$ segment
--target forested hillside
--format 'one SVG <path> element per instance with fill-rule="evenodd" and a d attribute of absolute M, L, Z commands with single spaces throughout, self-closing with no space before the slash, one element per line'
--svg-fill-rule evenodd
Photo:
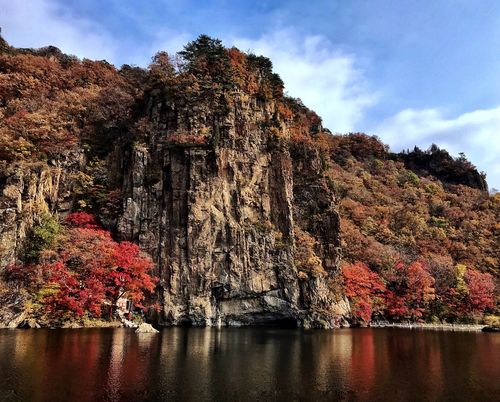
<path fill-rule="evenodd" d="M 119 69 L 104 61 L 81 60 L 61 53 L 57 48 L 15 49 L 0 38 L 0 269 L 2 273 L 0 319 L 11 326 L 29 317 L 46 326 L 84 318 L 112 320 L 118 297 L 127 297 L 159 324 L 236 325 L 292 322 L 299 326 L 328 328 L 348 324 L 368 324 L 371 320 L 410 321 L 495 321 L 498 313 L 500 194 L 488 195 L 485 177 L 462 155 L 456 159 L 433 144 L 429 149 L 394 154 L 378 138 L 359 133 L 335 136 L 322 126 L 321 118 L 298 100 L 284 95 L 284 85 L 268 58 L 225 48 L 220 41 L 202 35 L 174 56 L 159 51 L 146 69 L 124 65 Z"/>
<path fill-rule="evenodd" d="M 381 318 L 397 320 L 436 319 L 454 320 L 480 316 L 485 310 L 494 311 L 494 282 L 498 284 L 500 216 L 500 194 L 489 195 L 485 190 L 484 179 L 464 156 L 455 159 L 433 144 L 427 151 L 418 150 L 397 154 L 391 153 L 386 145 L 376 138 L 361 134 L 351 134 L 344 136 L 332 136 L 323 134 L 317 136 L 314 143 L 328 156 L 326 170 L 340 205 L 343 263 L 346 291 L 359 307 L 360 318 L 367 321 L 372 313 Z M 424 160 L 415 167 L 415 159 Z M 466 180 L 469 185 L 459 183 Z"/>

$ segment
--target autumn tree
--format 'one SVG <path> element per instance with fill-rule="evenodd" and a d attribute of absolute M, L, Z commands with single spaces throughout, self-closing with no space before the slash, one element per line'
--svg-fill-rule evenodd
<path fill-rule="evenodd" d="M 347 264 L 342 267 L 342 272 L 344 280 L 344 292 L 351 302 L 352 313 L 355 318 L 361 322 L 368 323 L 371 319 L 373 313 L 382 307 L 383 299 L 383 295 L 386 289 L 381 279 L 376 273 L 371 271 L 368 266 L 361 262 L 357 262 L 353 264 Z"/>
<path fill-rule="evenodd" d="M 300 274 L 300 278 L 306 279 L 309 275 L 313 277 L 322 276 L 326 275 L 322 261 L 317 255 L 314 248 L 317 246 L 317 241 L 311 234 L 297 227 L 294 233 L 296 246 L 295 245 L 294 260 Z"/>
<path fill-rule="evenodd" d="M 429 304 L 435 299 L 434 283 L 435 281 L 429 272 L 427 266 L 421 261 L 418 260 L 411 263 L 406 270 L 407 280 L 407 287 L 406 302 L 409 308 L 410 315 L 414 319 L 419 319 L 423 317 Z"/>
<path fill-rule="evenodd" d="M 112 239 L 111 234 L 100 227 L 92 215 L 82 212 L 75 212 L 66 218 L 66 228 L 46 258 L 34 264 L 19 264 L 6 268 L 6 279 L 11 282 L 21 283 L 29 288 L 33 294 L 42 304 L 47 312 L 54 317 L 61 317 L 69 314 L 80 315 L 87 313 L 95 317 L 101 316 L 103 307 L 110 318 L 118 299 L 123 296 L 127 297 L 139 308 L 145 308 L 147 299 L 151 297 L 157 281 L 151 274 L 153 264 L 150 258 L 142 253 L 138 246 L 129 242 L 116 242 Z"/>
<path fill-rule="evenodd" d="M 492 275 L 485 273 L 481 273 L 472 269 L 468 269 L 465 274 L 465 282 L 467 283 L 468 291 L 466 308 L 473 314 L 482 314 L 487 309 L 493 309 L 495 302 L 495 295 L 494 297 L 495 286 Z"/>

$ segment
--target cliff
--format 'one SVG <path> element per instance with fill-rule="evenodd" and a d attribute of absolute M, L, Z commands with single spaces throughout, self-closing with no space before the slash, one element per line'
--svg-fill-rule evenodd
<path fill-rule="evenodd" d="M 22 161 L 16 148 L 10 155 L 5 148 L 6 161 L 10 158 L 13 162 L 2 178 L 1 214 L 3 218 L 0 233 L 3 267 L 23 257 L 23 244 L 30 227 L 46 211 L 63 217 L 68 211 L 81 207 L 93 210 L 118 238 L 135 242 L 153 258 L 160 281 L 157 293 L 162 309 L 155 319 L 161 324 L 225 325 L 272 324 L 298 325 L 306 327 L 336 327 L 348 313 L 348 302 L 327 285 L 339 274 L 339 219 L 334 196 L 323 183 L 318 155 L 296 154 L 292 161 L 289 142 L 299 115 L 279 113 L 284 106 L 282 95 L 271 95 L 274 76 L 258 67 L 245 66 L 244 73 L 256 84 L 252 94 L 246 87 L 232 83 L 230 89 L 217 91 L 217 76 L 209 77 L 209 89 L 198 71 L 188 71 L 177 80 L 161 53 L 151 67 L 149 78 L 134 76 L 144 88 L 114 125 L 86 117 L 76 141 L 49 156 L 50 148 L 42 156 L 34 154 L 44 145 L 33 135 L 33 149 Z M 11 63 L 16 56 L 23 62 L 44 62 L 64 72 L 81 67 L 76 60 L 66 61 L 58 52 L 41 50 L 4 55 L 3 76 L 14 70 Z M 309 252 L 320 257 L 319 272 L 307 272 L 307 267 L 300 269 L 297 259 L 296 233 L 299 229 L 316 239 Z M 313 195 L 321 195 L 324 210 L 320 220 L 307 221 Z M 88 100 L 102 99 L 108 84 L 98 75 L 90 85 L 100 85 L 98 92 L 78 101 L 86 108 Z M 123 68 L 120 76 L 106 66 L 106 73 L 116 75 L 109 81 L 126 80 L 126 98 L 130 93 L 130 70 Z M 89 85 L 71 83 L 70 91 L 82 93 Z M 113 212 L 108 207 L 110 193 L 119 194 Z M 21 106 L 6 123 L 26 116 Z M 106 98 L 103 102 L 109 110 L 109 103 L 121 100 Z M 60 110 L 58 117 L 68 119 L 67 112 Z M 308 187 L 309 180 L 316 180 L 317 184 Z M 96 192 L 105 194 L 103 202 Z"/>
<path fill-rule="evenodd" d="M 324 277 L 307 277 L 300 280 L 294 260 L 296 222 L 305 211 L 294 207 L 294 199 L 305 195 L 304 191 L 314 190 L 300 187 L 303 173 L 295 171 L 288 146 L 272 146 L 272 132 L 265 127 L 277 113 L 275 102 L 261 102 L 243 93 L 235 93 L 225 99 L 227 111 L 224 115 L 215 116 L 211 109 L 202 105 L 193 110 L 168 101 L 153 93 L 147 102 L 146 117 L 151 124 L 149 136 L 141 143 L 134 144 L 124 174 L 124 208 L 118 222 L 117 232 L 121 238 L 134 240 L 157 261 L 161 285 L 160 296 L 164 311 L 160 318 L 161 323 L 177 324 L 214 325 L 219 323 L 231 325 L 298 322 L 306 326 L 332 326 L 342 310 L 335 312 L 336 300 L 326 285 L 329 276 L 336 275 L 338 270 L 338 225 L 329 227 L 320 242 L 322 255 L 326 269 Z M 192 133 L 202 133 L 210 140 L 217 134 L 217 144 L 177 144 L 173 142 L 179 134 L 188 130 Z M 339 222 L 332 198 L 328 197 L 332 205 L 326 215 L 331 222 Z M 288 135 L 286 123 L 278 122 L 283 139 Z"/>
<path fill-rule="evenodd" d="M 159 325 L 283 325 L 330 328 L 349 322 L 366 324 L 373 316 L 398 319 L 450 318 L 450 306 L 465 305 L 460 315 L 494 312 L 492 278 L 498 279 L 498 252 L 493 235 L 498 232 L 498 197 L 487 196 L 485 179 L 464 159 L 455 160 L 442 150 L 394 155 L 378 139 L 361 134 L 336 137 L 323 128 L 319 117 L 298 100 L 283 96 L 283 82 L 272 70 L 270 59 L 224 48 L 219 41 L 203 36 L 188 44 L 176 60 L 160 51 L 146 70 L 125 65 L 119 70 L 107 63 L 75 59 L 52 47 L 40 49 L 15 49 L 0 41 L 0 269 L 14 266 L 43 267 L 55 262 L 63 251 L 53 245 L 52 233 L 42 226 L 47 216 L 61 220 L 72 211 L 90 212 L 118 240 L 134 242 L 153 259 L 158 282 L 153 300 L 161 309 L 149 312 L 149 319 Z M 42 305 L 47 294 L 0 282 L 0 321 L 12 326 L 30 317 L 23 306 Z M 426 279 L 425 295 L 417 299 L 410 276 L 417 273 Z M 64 259 L 68 273 L 77 262 Z M 479 289 L 485 302 L 474 306 Z M 405 308 L 392 308 L 395 301 Z"/>

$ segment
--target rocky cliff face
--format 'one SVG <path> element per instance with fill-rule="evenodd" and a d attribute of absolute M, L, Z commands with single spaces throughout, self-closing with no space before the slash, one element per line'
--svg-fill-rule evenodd
<path fill-rule="evenodd" d="M 227 325 L 280 324 L 330 328 L 355 315 L 360 303 L 351 295 L 353 314 L 344 295 L 348 287 L 339 274 L 341 251 L 338 195 L 341 200 L 344 263 L 365 262 L 370 266 L 355 278 L 370 272 L 396 289 L 393 269 L 396 261 L 426 260 L 441 290 L 457 281 L 455 263 L 498 274 L 498 258 L 492 234 L 497 233 L 498 197 L 487 197 L 485 178 L 462 156 L 456 159 L 437 147 L 394 155 L 378 139 L 361 134 L 333 135 L 321 126 L 321 119 L 298 100 L 284 96 L 282 80 L 273 71 L 270 59 L 223 47 L 220 41 L 201 35 L 174 58 L 160 51 L 147 69 L 125 66 L 118 70 L 107 62 L 81 61 L 52 47 L 37 49 L 15 49 L 0 38 L 0 269 L 17 262 L 32 268 L 55 259 L 56 231 L 47 230 L 73 210 L 94 214 L 101 226 L 119 239 L 134 241 L 154 259 L 159 282 L 156 295 L 162 310 L 149 318 L 162 325 Z M 15 280 L 7 285 L 0 280 L 0 324 L 15 325 L 30 318 L 23 306 L 40 295 L 16 288 Z M 397 297 L 408 298 L 404 285 Z M 362 299 L 365 310 L 372 303 Z"/>
<path fill-rule="evenodd" d="M 83 152 L 69 152 L 57 160 L 52 160 L 48 166 L 40 164 L 26 168 L 17 167 L 8 177 L 3 178 L 0 189 L 0 268 L 15 262 L 22 254 L 24 241 L 34 222 L 45 213 L 64 213 L 70 210 L 73 204 L 72 184 L 73 186 L 72 174 L 82 167 L 85 163 Z"/>
<path fill-rule="evenodd" d="M 323 176 L 321 158 L 317 151 L 291 147 L 290 138 L 301 130 L 308 136 L 316 115 L 294 100 L 291 111 L 283 94 L 283 84 L 268 59 L 225 48 L 217 41 L 202 36 L 180 53 L 185 63 L 179 72 L 175 70 L 166 54 L 158 53 L 148 71 L 124 66 L 119 72 L 106 63 L 77 60 L 49 47 L 37 50 L 13 48 L 0 41 L 0 78 L 10 83 L 0 95 L 0 141 L 0 267 L 22 260 L 24 239 L 45 212 L 62 217 L 69 211 L 82 208 L 96 214 L 103 225 L 121 239 L 135 241 L 155 260 L 160 281 L 157 292 L 162 311 L 155 319 L 161 324 L 223 325 L 290 324 L 308 327 L 334 327 L 348 312 L 348 303 L 334 290 L 340 256 L 339 221 L 335 198 Z M 108 209 L 113 194 L 115 203 Z"/>
<path fill-rule="evenodd" d="M 328 189 L 321 174 L 321 162 L 318 154 L 295 149 L 293 159 L 286 141 L 276 141 L 276 130 L 269 130 L 269 122 L 276 118 L 276 104 L 239 94 L 230 99 L 225 116 L 214 115 L 208 106 L 195 111 L 168 103 L 157 94 L 148 99 L 145 116 L 151 126 L 148 138 L 129 147 L 117 140 L 115 151 L 108 156 L 109 176 L 122 183 L 123 211 L 117 219 L 117 236 L 136 242 L 155 259 L 160 283 L 158 293 L 163 312 L 157 317 L 159 324 L 226 325 L 277 324 L 311 327 L 335 327 L 348 312 L 348 304 L 332 292 L 327 283 L 337 274 L 339 255 L 338 215 L 333 195 Z M 65 155 L 46 166 L 18 169 L 2 183 L 0 238 L 2 246 L 2 267 L 14 262 L 22 253 L 24 240 L 34 221 L 46 212 L 63 215 L 74 207 L 75 174 L 86 167 L 85 153 L 77 151 Z M 298 226 L 318 236 L 317 252 L 324 264 L 325 276 L 300 276 L 294 258 L 296 244 L 295 231 Z M 171 140 L 188 129 L 192 132 L 205 132 L 209 138 L 217 137 L 217 142 L 178 144 Z M 283 140 L 289 136 L 287 124 L 279 121 L 279 135 Z M 311 215 L 313 209 L 321 209 L 321 214 Z"/>
<path fill-rule="evenodd" d="M 301 220 L 302 205 L 294 206 L 294 198 L 309 198 L 307 191 L 313 191 L 323 198 L 329 198 L 319 186 L 306 190 L 308 177 L 301 174 L 309 162 L 306 158 L 294 165 L 288 146 L 273 144 L 273 131 L 266 128 L 276 114 L 275 103 L 263 102 L 240 93 L 228 99 L 228 111 L 222 116 L 213 114 L 208 107 L 189 111 L 177 105 L 169 105 L 159 96 L 151 97 L 146 115 L 152 124 L 150 135 L 143 143 L 134 145 L 124 179 L 124 211 L 117 224 L 120 237 L 136 241 L 157 260 L 161 286 L 160 295 L 163 308 L 160 321 L 167 324 L 234 325 L 281 323 L 326 327 L 335 326 L 348 305 L 337 302 L 326 284 L 329 275 L 335 275 L 338 262 L 338 215 L 331 198 L 322 200 L 326 203 L 323 221 L 312 223 L 310 229 L 321 232 L 320 251 L 328 273 L 325 277 L 300 279 L 294 260 L 296 219 Z M 173 144 L 170 140 L 186 129 L 192 132 L 209 132 L 209 137 L 217 140 L 208 144 Z M 281 124 L 280 135 L 287 137 L 287 124 Z M 295 186 L 294 172 L 300 172 Z"/>

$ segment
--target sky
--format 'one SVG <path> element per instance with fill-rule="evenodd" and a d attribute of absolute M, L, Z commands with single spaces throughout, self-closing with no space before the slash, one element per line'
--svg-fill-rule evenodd
<path fill-rule="evenodd" d="M 253 1 L 231 0 L 15 0 L 0 0 L 0 24 L 4 38 L 15 47 L 57 46 L 66 53 L 93 59 L 105 59 L 118 66 L 127 63 L 146 67 L 156 51 L 175 52 L 202 33 L 221 39 L 225 45 L 268 56 L 285 82 L 285 89 L 290 96 L 298 97 L 323 118 L 324 126 L 337 133 L 362 132 L 380 137 L 394 152 L 418 146 L 426 150 L 433 142 L 456 156 L 462 151 L 481 171 L 486 171 L 489 187 L 500 189 L 500 0 L 330 0 L 269 0 Z"/>

